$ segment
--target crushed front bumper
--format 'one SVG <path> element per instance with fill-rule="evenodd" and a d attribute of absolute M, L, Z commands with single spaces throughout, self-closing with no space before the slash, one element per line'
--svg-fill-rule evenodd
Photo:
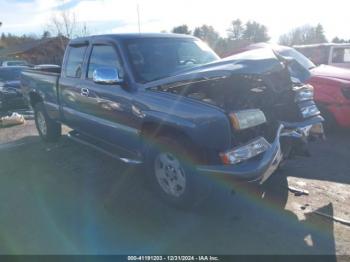
<path fill-rule="evenodd" d="M 209 175 L 221 175 L 228 176 L 236 180 L 251 182 L 256 181 L 262 184 L 276 171 L 283 159 L 283 154 L 281 144 L 281 139 L 284 137 L 289 137 L 306 140 L 309 135 L 313 132 L 317 132 L 317 135 L 322 135 L 322 123 L 324 120 L 321 116 L 317 116 L 302 122 L 295 123 L 281 122 L 277 131 L 275 139 L 271 144 L 268 150 L 263 153 L 258 159 L 254 158 L 238 164 L 232 165 L 205 165 L 197 166 L 197 171 L 202 174 Z"/>

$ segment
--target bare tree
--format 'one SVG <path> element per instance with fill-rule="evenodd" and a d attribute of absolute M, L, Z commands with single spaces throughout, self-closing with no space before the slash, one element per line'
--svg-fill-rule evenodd
<path fill-rule="evenodd" d="M 82 28 L 79 36 L 84 37 L 90 35 L 90 32 L 88 28 L 86 23 L 84 22 L 82 26 Z"/>
<path fill-rule="evenodd" d="M 51 22 L 52 25 L 56 35 L 60 35 L 66 37 L 70 39 L 72 38 L 77 26 L 76 18 L 75 14 L 68 11 L 61 11 L 57 16 L 57 14 L 52 17 Z"/>
<path fill-rule="evenodd" d="M 227 29 L 229 39 L 232 40 L 241 40 L 243 36 L 244 31 L 245 29 L 243 24 L 241 20 L 240 19 L 236 19 L 231 22 L 230 28 Z"/>
<path fill-rule="evenodd" d="M 67 39 L 71 39 L 76 37 L 87 36 L 89 33 L 86 23 L 78 23 L 77 20 L 76 15 L 74 12 L 64 9 L 63 9 L 53 14 L 49 22 L 48 26 L 48 30 L 51 34 L 51 35 L 60 37 L 62 46 L 63 51 L 66 47 Z M 62 4 L 62 0 L 57 0 L 58 5 Z"/>
<path fill-rule="evenodd" d="M 289 46 L 305 44 L 310 44 L 323 43 L 327 42 L 323 27 L 321 24 L 316 25 L 318 26 L 314 26 L 306 25 L 296 28 L 285 34 L 281 36 L 280 35 L 279 42 L 280 44 Z"/>
<path fill-rule="evenodd" d="M 51 33 L 51 35 L 59 37 L 61 42 L 61 46 L 62 50 L 64 50 L 66 46 L 66 39 L 71 39 L 73 36 L 77 26 L 76 18 L 75 14 L 70 12 L 66 10 L 62 10 L 52 16 L 49 22 L 47 27 L 49 32 Z"/>

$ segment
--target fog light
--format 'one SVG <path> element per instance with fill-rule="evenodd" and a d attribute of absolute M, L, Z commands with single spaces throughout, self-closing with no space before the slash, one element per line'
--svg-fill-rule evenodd
<path fill-rule="evenodd" d="M 270 144 L 262 137 L 261 137 L 257 139 L 253 141 L 252 141 L 245 145 L 228 151 L 220 154 L 221 159 L 224 164 L 237 164 L 241 162 L 252 158 L 260 154 L 261 154 L 270 148 Z"/>

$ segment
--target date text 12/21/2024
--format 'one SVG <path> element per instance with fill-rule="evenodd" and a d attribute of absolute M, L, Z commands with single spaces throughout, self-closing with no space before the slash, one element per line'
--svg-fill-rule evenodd
<path fill-rule="evenodd" d="M 128 261 L 220 261 L 219 257 L 215 256 L 128 256 Z"/>

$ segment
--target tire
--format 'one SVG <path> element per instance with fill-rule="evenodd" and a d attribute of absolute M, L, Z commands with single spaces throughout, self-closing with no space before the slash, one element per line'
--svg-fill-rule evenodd
<path fill-rule="evenodd" d="M 146 153 L 147 157 L 146 162 L 147 178 L 151 186 L 152 190 L 166 202 L 171 205 L 181 209 L 191 209 L 200 204 L 210 192 L 209 188 L 209 184 L 205 177 L 201 177 L 195 170 L 195 154 L 187 147 L 186 147 L 184 142 L 179 142 L 174 139 L 167 137 L 157 137 L 154 142 L 149 145 Z"/>
<path fill-rule="evenodd" d="M 61 134 L 61 124 L 58 123 L 53 120 L 49 117 L 43 104 L 42 102 L 36 104 L 34 108 L 35 120 L 36 127 L 41 138 L 46 142 L 55 142 L 60 138 Z"/>

